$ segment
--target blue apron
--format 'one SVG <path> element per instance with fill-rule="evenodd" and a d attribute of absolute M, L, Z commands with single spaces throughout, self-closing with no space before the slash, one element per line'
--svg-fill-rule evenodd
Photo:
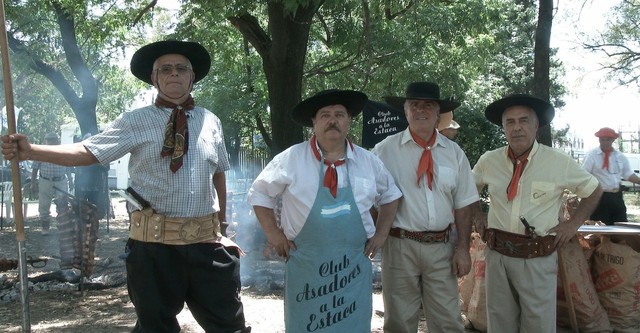
<path fill-rule="evenodd" d="M 323 171 L 324 159 L 320 164 L 320 181 L 315 201 L 303 228 L 294 240 L 297 249 L 292 251 L 286 264 L 285 282 L 285 328 L 288 333 L 320 332 L 353 333 L 370 333 L 372 308 L 372 273 L 371 262 L 364 254 L 364 247 L 367 239 L 366 232 L 347 177 L 347 187 L 338 189 L 336 199 L 323 184 Z"/>

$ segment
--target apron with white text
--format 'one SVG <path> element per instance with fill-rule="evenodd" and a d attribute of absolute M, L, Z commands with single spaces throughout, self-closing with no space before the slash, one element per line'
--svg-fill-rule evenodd
<path fill-rule="evenodd" d="M 320 182 L 315 201 L 303 228 L 294 240 L 297 250 L 292 250 L 286 264 L 285 313 L 285 325 L 287 333 L 321 332 L 350 333 L 370 333 L 372 308 L 372 269 L 371 262 L 364 254 L 364 247 L 367 239 L 365 229 L 348 180 L 346 188 L 338 188 L 336 199 L 332 196 L 328 188 L 323 186 L 323 171 L 324 160 L 320 163 Z"/>

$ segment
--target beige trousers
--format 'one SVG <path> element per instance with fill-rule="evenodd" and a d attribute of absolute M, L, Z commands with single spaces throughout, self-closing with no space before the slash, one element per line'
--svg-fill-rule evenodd
<path fill-rule="evenodd" d="M 515 258 L 503 255 L 487 248 L 485 252 L 486 259 L 486 293 L 488 324 L 488 333 L 551 333 L 556 332 L 556 297 L 558 264 L 556 251 L 548 256 L 529 259 Z"/>
<path fill-rule="evenodd" d="M 418 329 L 421 303 L 430 333 L 447 333 L 464 332 L 457 288 L 457 278 L 451 273 L 451 263 L 454 247 L 451 243 L 421 243 L 411 240 L 388 237 L 382 251 L 382 280 L 385 321 L 384 328 L 384 333 L 416 333 Z"/>

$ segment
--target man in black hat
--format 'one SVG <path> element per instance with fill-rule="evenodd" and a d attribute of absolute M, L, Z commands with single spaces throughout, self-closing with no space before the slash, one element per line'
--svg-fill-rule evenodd
<path fill-rule="evenodd" d="M 361 112 L 368 98 L 361 92 L 346 90 L 326 90 L 299 103 L 292 111 L 292 119 L 300 125 L 313 128 L 314 134 L 309 141 L 297 144 L 277 155 L 256 178 L 249 192 L 248 202 L 252 205 L 269 243 L 274 246 L 280 256 L 287 258 L 285 296 L 285 324 L 287 332 L 312 332 L 331 327 L 330 332 L 346 332 L 369 333 L 371 329 L 372 299 L 371 266 L 370 258 L 374 257 L 386 238 L 399 199 L 402 195 L 380 160 L 368 151 L 350 142 L 347 138 L 351 120 Z M 274 212 L 278 196 L 282 196 L 282 212 L 279 227 Z M 372 218 L 369 209 L 376 204 L 380 210 L 376 222 Z"/>
<path fill-rule="evenodd" d="M 479 204 L 474 207 L 474 218 L 477 229 L 487 242 L 485 275 L 488 322 L 488 332 L 556 332 L 556 289 L 558 262 L 556 249 L 569 241 L 595 208 L 602 193 L 602 189 L 595 178 L 586 171 L 566 153 L 538 143 L 535 138 L 538 128 L 549 124 L 554 116 L 554 109 L 548 102 L 526 94 L 513 94 L 491 103 L 485 110 L 486 119 L 503 128 L 508 146 L 484 153 L 472 170 L 479 190 L 487 186 L 490 199 L 488 217 L 483 214 Z M 565 188 L 582 198 L 574 215 L 567 221 L 559 222 L 558 216 Z"/>
<path fill-rule="evenodd" d="M 441 99 L 439 85 L 429 82 L 415 82 L 407 85 L 405 97 L 385 97 L 386 102 L 391 105 L 402 105 L 409 125 L 406 130 L 388 137 L 374 147 L 373 153 L 380 157 L 393 176 L 403 195 L 387 240 L 382 251 L 382 266 L 383 298 L 385 306 L 384 332 L 417 332 L 422 304 L 429 331 L 434 332 L 464 332 L 457 292 L 457 278 L 469 273 L 471 265 L 469 246 L 471 228 L 470 205 L 479 200 L 466 155 L 456 143 L 439 134 L 436 128 L 440 115 L 451 111 L 461 104 L 449 99 Z M 453 222 L 456 227 L 459 237 L 457 246 L 449 241 L 450 226 Z"/>
<path fill-rule="evenodd" d="M 180 330 L 176 317 L 186 302 L 195 318 L 206 332 L 248 332 L 240 299 L 239 250 L 235 244 L 221 235 L 220 223 L 225 221 L 226 181 L 224 172 L 230 168 L 219 118 L 204 108 L 195 106 L 191 93 L 194 84 L 206 76 L 210 67 L 210 55 L 199 43 L 176 41 L 160 41 L 143 46 L 131 58 L 131 71 L 137 78 L 154 86 L 158 93 L 154 104 L 122 114 L 101 133 L 74 144 L 54 146 L 32 145 L 24 135 L 19 134 L 2 137 L 4 158 L 32 159 L 70 166 L 82 166 L 108 163 L 130 153 L 129 172 L 131 179 L 131 191 L 137 199 L 128 205 L 131 212 L 130 238 L 126 246 L 131 250 L 126 260 L 129 295 L 135 307 L 138 319 L 133 332 L 176 332 Z"/>

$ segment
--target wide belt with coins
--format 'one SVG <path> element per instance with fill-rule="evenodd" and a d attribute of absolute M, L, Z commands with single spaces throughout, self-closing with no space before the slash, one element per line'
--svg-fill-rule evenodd
<path fill-rule="evenodd" d="M 141 241 L 160 243 L 171 245 L 184 245 L 204 242 L 217 241 L 221 239 L 220 224 L 217 213 L 195 218 L 184 218 L 168 217 L 162 214 L 158 214 L 151 208 L 133 211 L 131 215 L 130 234 L 130 238 Z"/>
<path fill-rule="evenodd" d="M 549 255 L 555 251 L 554 243 L 555 239 L 554 235 L 539 236 L 527 235 L 508 232 L 492 228 L 485 230 L 485 239 L 488 247 L 504 255 L 511 257 L 530 259 Z"/>

